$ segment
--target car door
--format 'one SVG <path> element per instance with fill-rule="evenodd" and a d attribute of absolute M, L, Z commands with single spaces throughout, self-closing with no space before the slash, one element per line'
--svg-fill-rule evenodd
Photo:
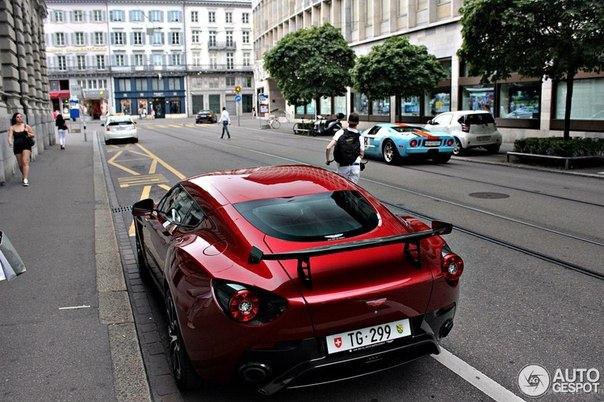
<path fill-rule="evenodd" d="M 442 132 L 449 133 L 451 129 L 451 125 L 452 115 L 451 113 L 444 113 L 435 117 L 430 125 L 430 131 L 437 131 Z"/>
<path fill-rule="evenodd" d="M 379 140 L 376 135 L 381 127 L 376 125 L 370 129 L 363 134 L 364 148 L 364 154 L 374 155 L 379 153 Z"/>

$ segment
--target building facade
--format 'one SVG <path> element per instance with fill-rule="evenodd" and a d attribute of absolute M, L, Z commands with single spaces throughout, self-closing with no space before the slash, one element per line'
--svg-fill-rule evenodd
<path fill-rule="evenodd" d="M 49 60 L 53 102 L 56 108 L 65 102 L 66 97 L 77 96 L 84 107 L 84 112 L 96 118 L 106 113 L 120 113 L 145 117 L 181 117 L 193 114 L 202 108 L 209 108 L 218 112 L 222 106 L 228 105 L 234 88 L 233 81 L 242 84 L 252 82 L 250 25 L 251 4 L 249 0 L 161 0 L 134 1 L 130 0 L 116 0 L 99 3 L 91 0 L 48 0 L 49 16 L 46 23 Z M 247 31 L 248 52 L 250 56 L 246 58 L 243 31 Z M 251 97 L 251 86 L 248 91 Z"/>
<path fill-rule="evenodd" d="M 489 85 L 480 85 L 480 77 L 469 76 L 463 61 L 456 55 L 462 41 L 459 9 L 463 2 L 456 0 L 253 0 L 256 92 L 268 96 L 267 106 L 272 110 L 286 108 L 285 102 L 274 82 L 262 68 L 262 56 L 286 34 L 301 28 L 329 23 L 340 29 L 344 37 L 357 55 L 365 55 L 377 44 L 392 36 L 405 35 L 414 45 L 423 45 L 440 60 L 448 74 L 433 91 L 422 97 L 403 98 L 399 96 L 369 102 L 365 95 L 349 89 L 346 96 L 321 100 L 318 109 L 313 103 L 296 109 L 286 106 L 290 113 L 300 117 L 312 117 L 315 113 L 328 114 L 342 111 L 359 113 L 364 121 L 381 121 L 425 123 L 435 115 L 446 111 L 486 109 L 492 113 L 507 141 L 528 136 L 548 136 L 554 131 L 563 129 L 563 123 L 566 88 L 565 82 L 542 81 L 538 78 L 515 77 Z M 604 74 L 581 74 L 576 77 L 574 86 L 571 128 L 573 135 L 601 136 L 604 130 Z M 264 107 L 259 101 L 258 108 Z"/>
<path fill-rule="evenodd" d="M 54 144 L 54 133 L 49 102 L 49 83 L 47 75 L 43 21 L 47 13 L 44 0 L 0 0 L 0 7 L 0 180 L 0 184 L 4 183 L 7 177 L 17 173 L 16 160 L 8 145 L 7 133 L 13 113 L 23 113 L 36 134 L 36 145 L 31 149 L 34 158 L 48 146 Z"/>

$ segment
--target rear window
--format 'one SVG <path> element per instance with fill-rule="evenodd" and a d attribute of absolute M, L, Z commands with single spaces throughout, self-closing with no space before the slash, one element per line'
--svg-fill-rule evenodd
<path fill-rule="evenodd" d="M 109 126 L 128 125 L 132 125 L 134 123 L 131 121 L 110 121 L 110 122 L 106 124 Z"/>
<path fill-rule="evenodd" d="M 482 113 L 478 114 L 471 114 L 463 116 L 460 120 L 460 123 L 471 124 L 469 125 L 476 124 L 487 124 L 491 123 L 494 124 L 495 122 L 493 116 L 489 113 Z"/>
<path fill-rule="evenodd" d="M 412 133 L 418 131 L 422 131 L 424 130 L 418 127 L 414 127 L 404 126 L 405 127 L 398 126 L 394 126 L 390 128 L 396 132 L 403 133 L 410 132 Z"/>
<path fill-rule="evenodd" d="M 236 204 L 235 208 L 253 225 L 270 236 L 286 240 L 299 241 L 315 241 L 333 238 L 347 237 L 364 233 L 376 227 L 378 223 L 378 214 L 365 198 L 357 191 L 336 191 L 310 195 L 250 201 Z"/>

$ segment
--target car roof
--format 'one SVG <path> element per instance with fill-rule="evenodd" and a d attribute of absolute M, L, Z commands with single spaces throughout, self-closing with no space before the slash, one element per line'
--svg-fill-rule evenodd
<path fill-rule="evenodd" d="M 208 112 L 214 112 L 211 110 L 207 109 L 205 110 L 201 110 L 197 113 L 200 113 L 205 112 L 203 113 Z"/>
<path fill-rule="evenodd" d="M 397 123 L 378 123 L 373 125 L 387 128 L 398 127 L 405 127 L 414 128 L 418 129 L 423 130 L 422 126 L 417 124 Z"/>
<path fill-rule="evenodd" d="M 337 174 L 322 168 L 306 165 L 279 165 L 210 173 L 190 178 L 188 182 L 210 194 L 222 205 L 261 199 L 289 197 L 341 190 L 352 190 L 356 188 L 352 183 Z"/>
<path fill-rule="evenodd" d="M 450 113 L 467 115 L 472 114 L 491 114 L 491 112 L 490 111 L 480 110 L 461 110 L 463 111 L 447 112 L 444 113 Z"/>
<path fill-rule="evenodd" d="M 107 121 L 131 121 L 133 120 L 131 116 L 129 115 L 110 115 L 112 116 L 107 116 Z"/>

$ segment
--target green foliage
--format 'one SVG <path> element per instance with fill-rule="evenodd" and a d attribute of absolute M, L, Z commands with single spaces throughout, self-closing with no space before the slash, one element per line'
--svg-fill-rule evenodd
<path fill-rule="evenodd" d="M 405 36 L 398 36 L 387 39 L 383 44 L 374 46 L 368 55 L 359 57 L 352 73 L 353 84 L 355 89 L 365 94 L 371 99 L 381 99 L 395 95 L 407 97 L 416 95 L 420 96 L 437 86 L 438 81 L 446 76 L 444 69 L 434 56 L 429 54 L 424 46 L 416 46 L 411 44 Z"/>
<path fill-rule="evenodd" d="M 527 138 L 514 141 L 514 151 L 524 153 L 569 157 L 582 156 L 604 156 L 604 139 L 575 138 L 565 141 L 560 137 L 551 137 L 547 138 Z"/>
<path fill-rule="evenodd" d="M 351 85 L 350 70 L 354 64 L 355 54 L 350 48 L 338 29 L 329 24 L 318 27 L 312 27 L 301 29 L 286 35 L 269 51 L 264 56 L 264 67 L 275 80 L 288 103 L 295 105 L 303 105 L 322 96 L 337 96 L 345 94 L 347 86 Z"/>
<path fill-rule="evenodd" d="M 552 79 L 561 79 L 575 75 L 577 71 L 601 71 L 604 65 L 604 2 L 600 0 L 466 0 L 460 10 L 461 16 L 463 43 L 458 54 L 468 62 L 471 75 L 480 75 L 485 82 L 508 78 L 513 71 L 528 77 L 540 77 L 545 76 Z"/>

